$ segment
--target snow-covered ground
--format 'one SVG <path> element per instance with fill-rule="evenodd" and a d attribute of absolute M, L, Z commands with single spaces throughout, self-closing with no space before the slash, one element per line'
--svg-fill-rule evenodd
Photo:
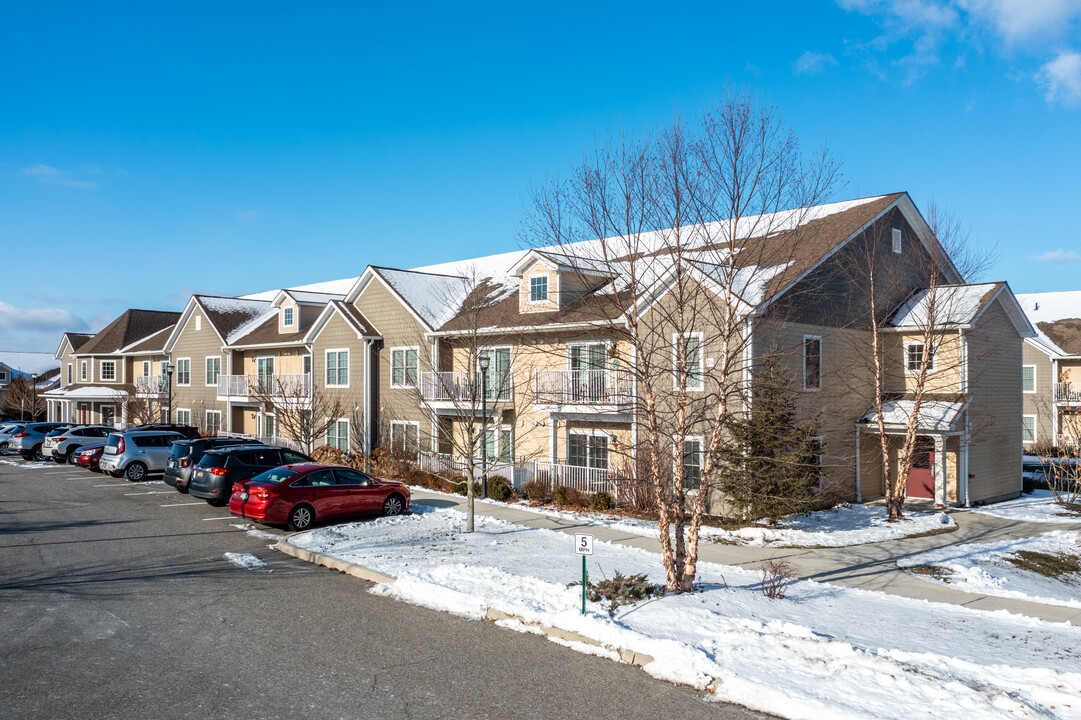
<path fill-rule="evenodd" d="M 1050 490 L 1036 489 L 1032 494 L 1024 495 L 1014 499 L 972 509 L 971 512 L 985 514 L 1004 519 L 1019 521 L 1051 523 L 1074 523 L 1081 524 L 1081 514 L 1073 513 L 1054 502 L 1054 497 Z"/>
<path fill-rule="evenodd" d="M 62 468 L 65 466 L 58 466 L 56 463 L 48 461 L 39 462 L 35 461 L 28 461 L 4 458 L 5 459 L 0 459 L 0 464 L 15 466 L 26 468 Z M 11 455 L 17 456 L 17 454 L 13 452 Z"/>
<path fill-rule="evenodd" d="M 717 698 L 793 718 L 910 718 L 939 716 L 973 718 L 1081 718 L 1081 627 L 1048 623 L 1003 612 L 991 613 L 807 581 L 792 584 L 785 599 L 769 600 L 759 592 L 760 572 L 706 563 L 699 565 L 700 593 L 662 597 L 620 609 L 610 618 L 604 603 L 589 603 L 587 615 L 580 615 L 581 588 L 567 586 L 581 574 L 570 535 L 478 516 L 475 534 L 463 533 L 464 515 L 454 510 L 432 508 L 416 501 L 413 514 L 334 526 L 292 536 L 291 544 L 342 558 L 399 578 L 372 588 L 374 593 L 473 618 L 483 618 L 488 607 L 521 617 L 527 622 L 573 631 L 604 644 L 607 650 L 569 642 L 573 648 L 608 656 L 616 648 L 654 657 L 643 669 L 656 677 L 702 689 L 713 686 Z M 588 563 L 591 579 L 645 571 L 653 582 L 663 582 L 660 557 L 643 550 L 598 541 Z M 530 630 L 518 621 L 499 621 L 511 629 Z"/>
<path fill-rule="evenodd" d="M 1039 536 L 981 544 L 965 544 L 938 549 L 905 558 L 897 563 L 902 567 L 930 566 L 943 568 L 947 571 L 938 575 L 918 575 L 924 579 L 969 592 L 1081 608 L 1081 574 L 1075 574 L 1062 580 L 1058 580 L 1016 568 L 1007 558 L 1023 550 L 1052 554 L 1081 555 L 1081 531 L 1054 531 Z"/>
<path fill-rule="evenodd" d="M 885 541 L 957 526 L 947 513 L 931 514 L 908 512 L 904 520 L 896 523 L 886 522 L 886 508 L 880 506 L 843 504 L 829 510 L 819 511 L 783 521 L 779 527 L 756 526 L 730 531 L 715 527 L 703 526 L 702 537 L 707 540 L 753 546 L 788 547 L 838 547 Z M 612 529 L 645 536 L 657 537 L 659 533 L 656 522 L 603 513 L 583 513 L 546 507 L 531 507 L 530 511 L 583 524 Z"/>
<path fill-rule="evenodd" d="M 226 560 L 243 569 L 252 570 L 260 569 L 266 567 L 266 562 L 253 555 L 245 553 L 237 553 L 227 552 L 223 555 Z"/>

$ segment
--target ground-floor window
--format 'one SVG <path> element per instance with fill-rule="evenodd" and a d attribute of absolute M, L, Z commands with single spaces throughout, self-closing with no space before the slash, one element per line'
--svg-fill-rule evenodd
<path fill-rule="evenodd" d="M 390 438 L 392 451 L 399 453 L 403 453 L 414 456 L 419 452 L 419 422 L 397 421 L 391 421 L 390 429 L 391 433 Z"/>
<path fill-rule="evenodd" d="M 176 409 L 176 423 L 183 425 L 191 425 L 191 413 L 190 409 Z"/>
<path fill-rule="evenodd" d="M 1036 415 L 1022 415 L 1022 427 L 1023 443 L 1027 444 L 1036 443 Z"/>
<path fill-rule="evenodd" d="M 700 488 L 702 468 L 702 454 L 703 439 L 698 437 L 684 439 L 683 446 L 682 460 L 683 470 L 683 484 L 686 489 L 691 490 Z"/>
<path fill-rule="evenodd" d="M 263 415 L 263 430 L 262 437 L 272 438 L 277 437 L 276 432 L 276 418 L 272 415 Z"/>
<path fill-rule="evenodd" d="M 205 428 L 208 434 L 215 435 L 221 431 L 222 423 L 222 415 L 221 411 L 213 410 L 207 410 L 205 416 Z"/>
<path fill-rule="evenodd" d="M 568 437 L 568 464 L 574 466 L 607 469 L 609 465 L 609 436 L 601 434 L 588 434 L 580 432 L 571 432 Z"/>
<path fill-rule="evenodd" d="M 115 426 L 115 407 L 111 405 L 103 405 L 100 412 L 101 418 L 101 424 L 108 426 Z"/>
<path fill-rule="evenodd" d="M 345 419 L 339 419 L 331 423 L 327 430 L 326 443 L 327 445 L 343 452 L 347 452 L 349 448 L 349 421 Z"/>

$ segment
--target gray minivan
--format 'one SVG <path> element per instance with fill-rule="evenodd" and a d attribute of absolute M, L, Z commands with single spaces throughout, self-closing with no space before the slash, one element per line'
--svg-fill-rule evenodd
<path fill-rule="evenodd" d="M 115 477 L 125 476 L 129 480 L 134 482 L 144 480 L 148 474 L 161 474 L 165 469 L 169 451 L 173 442 L 184 438 L 179 433 L 170 431 L 130 430 L 110 434 L 107 438 L 99 466 L 101 470 Z"/>

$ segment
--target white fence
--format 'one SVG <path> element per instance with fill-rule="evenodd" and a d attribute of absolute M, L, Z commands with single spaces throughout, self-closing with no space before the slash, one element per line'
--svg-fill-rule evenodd
<path fill-rule="evenodd" d="M 135 381 L 135 387 L 137 395 L 163 395 L 168 393 L 167 379 L 163 376 L 159 375 L 151 376 L 136 376 Z"/>
<path fill-rule="evenodd" d="M 573 488 L 588 494 L 604 491 L 616 495 L 615 471 L 602 468 L 594 468 L 539 461 L 513 463 L 497 460 L 488 462 L 485 471 L 482 459 L 474 459 L 474 476 L 479 480 L 483 471 L 488 477 L 499 476 L 506 477 L 520 494 L 527 483 L 536 480 L 546 481 L 553 489 L 562 486 Z M 422 452 L 417 459 L 417 467 L 425 472 L 467 475 L 468 463 L 466 457 Z"/>
<path fill-rule="evenodd" d="M 244 397 L 248 396 L 248 375 L 219 375 L 217 386 L 217 394 L 221 396 Z"/>
<path fill-rule="evenodd" d="M 242 397 L 247 397 L 252 393 L 290 398 L 307 398 L 311 392 L 311 377 L 309 373 L 299 374 L 244 375 L 218 375 L 217 394 L 221 396 Z"/>
<path fill-rule="evenodd" d="M 629 372 L 618 370 L 536 370 L 534 380 L 534 399 L 536 404 L 613 405 L 628 405 L 633 403 L 631 376 Z"/>
<path fill-rule="evenodd" d="M 1055 384 L 1054 393 L 1054 400 L 1058 402 L 1081 403 L 1081 382 L 1060 382 Z"/>
<path fill-rule="evenodd" d="M 248 439 L 255 443 L 278 446 L 288 448 L 303 453 L 304 451 L 301 445 L 293 440 L 286 438 L 274 436 L 257 436 L 246 434 L 223 431 L 220 431 L 215 434 L 219 437 L 242 439 Z"/>
<path fill-rule="evenodd" d="M 428 402 L 481 402 L 482 374 L 465 372 L 421 372 L 421 397 Z M 511 400 L 513 396 L 513 382 L 509 372 L 488 372 L 483 394 L 488 402 Z"/>

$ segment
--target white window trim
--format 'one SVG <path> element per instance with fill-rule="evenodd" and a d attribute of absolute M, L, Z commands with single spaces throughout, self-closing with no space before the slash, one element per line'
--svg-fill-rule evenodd
<path fill-rule="evenodd" d="M 145 359 L 142 363 L 142 376 L 146 377 L 150 376 L 151 361 Z"/>
<path fill-rule="evenodd" d="M 566 357 L 566 369 L 571 372 L 572 354 L 571 349 L 574 347 L 586 347 L 594 345 L 603 345 L 605 349 L 605 366 L 603 369 L 607 371 L 609 368 L 609 352 L 612 346 L 612 342 L 605 340 L 582 340 L 578 341 L 568 341 L 566 345 L 567 346 Z"/>
<path fill-rule="evenodd" d="M 700 435 L 688 435 L 684 437 L 684 441 L 697 441 L 699 444 L 699 467 L 700 473 L 704 468 L 705 442 L 704 436 Z M 683 456 L 683 449 L 678 446 L 678 437 L 672 436 L 673 446 L 673 456 L 674 471 L 677 466 L 682 466 Z M 694 494 L 698 490 L 686 490 L 687 494 Z"/>
<path fill-rule="evenodd" d="M 611 470 L 611 459 L 614 436 L 610 433 L 606 431 L 589 428 L 567 428 L 565 436 L 565 461 L 569 466 L 569 442 L 572 435 L 576 435 L 588 437 L 604 437 L 607 439 L 608 451 L 608 467 L 604 469 Z M 584 467 L 591 468 L 589 462 L 591 458 L 589 455 L 589 446 L 587 442 L 587 465 Z"/>
<path fill-rule="evenodd" d="M 202 318 L 201 315 L 195 314 L 195 331 L 197 332 L 201 331 Z"/>
<path fill-rule="evenodd" d="M 902 244 L 903 234 L 901 228 L 892 228 L 891 237 L 891 248 L 894 254 L 902 254 Z"/>
<path fill-rule="evenodd" d="M 335 349 L 326 349 L 324 352 L 323 385 L 326 388 L 349 389 L 351 381 L 351 354 L 349 348 L 337 348 Z M 333 384 L 327 383 L 327 371 L 328 365 L 327 358 L 330 353 L 346 353 L 346 384 Z"/>
<path fill-rule="evenodd" d="M 117 374 L 116 360 L 101 360 L 99 370 L 100 380 L 103 382 L 117 382 L 119 378 Z M 112 369 L 112 378 L 110 379 L 105 377 L 105 369 L 106 365 L 111 365 Z"/>
<path fill-rule="evenodd" d="M 389 348 L 390 367 L 389 387 L 393 389 L 415 389 L 418 385 L 400 384 L 394 384 L 394 353 L 397 351 L 406 351 L 413 350 L 417 358 L 417 379 L 419 384 L 420 372 L 420 350 L 419 346 L 399 346 Z"/>
<path fill-rule="evenodd" d="M 691 392 L 704 392 L 705 367 L 704 344 L 704 333 L 700 331 L 696 332 L 672 333 L 673 383 L 673 390 L 679 391 L 678 342 L 681 334 L 683 338 L 694 337 L 698 338 L 699 371 L 700 383 L 696 385 L 687 384 L 686 391 Z"/>
<path fill-rule="evenodd" d="M 421 445 L 420 425 L 419 421 L 392 420 L 390 423 L 391 430 L 389 439 L 392 446 L 394 441 L 394 427 L 412 426 L 416 428 L 418 453 L 419 452 Z"/>
<path fill-rule="evenodd" d="M 823 361 L 824 355 L 824 346 L 821 335 L 804 334 L 801 349 L 801 356 L 802 364 L 801 368 L 802 376 L 802 390 L 807 391 L 817 392 L 821 391 L 824 385 Z M 817 340 L 819 349 L 818 358 L 818 376 L 819 386 L 810 388 L 807 384 L 807 340 Z"/>
<path fill-rule="evenodd" d="M 209 430 L 211 426 L 209 419 L 211 415 L 216 415 L 218 419 L 217 427 L 219 432 L 222 431 L 223 426 L 222 423 L 222 411 L 218 410 L 206 410 L 204 416 L 204 427 Z"/>
<path fill-rule="evenodd" d="M 66 385 L 70 385 L 74 383 L 74 363 L 67 363 L 67 372 L 66 376 L 67 380 Z"/>
<path fill-rule="evenodd" d="M 179 424 L 191 424 L 191 408 L 176 408 L 174 412 L 175 421 Z M 179 414 L 182 412 L 187 413 L 187 423 L 181 422 Z"/>
<path fill-rule="evenodd" d="M 534 275 L 526 276 L 526 281 L 527 303 L 531 305 L 549 304 L 551 302 L 550 273 L 539 273 Z M 545 285 L 545 299 L 537 300 L 532 300 L 532 279 L 537 279 L 544 278 L 546 282 Z"/>
<path fill-rule="evenodd" d="M 222 355 L 216 356 L 205 356 L 204 361 L 204 381 L 206 387 L 217 387 L 217 379 L 212 383 L 210 380 L 210 374 L 208 365 L 208 361 L 212 359 L 218 359 L 218 376 L 222 374 L 221 367 L 222 369 Z"/>
<path fill-rule="evenodd" d="M 176 380 L 176 387 L 191 387 L 192 383 L 191 382 L 191 357 L 181 357 L 176 360 L 174 368 L 174 373 Z M 188 383 L 181 383 L 179 379 L 180 377 L 180 364 L 183 360 L 188 362 Z"/>
<path fill-rule="evenodd" d="M 88 366 L 92 367 L 89 360 L 80 360 L 80 382 L 92 382 L 92 375 L 88 375 Z"/>
<path fill-rule="evenodd" d="M 330 445 L 330 435 L 329 431 L 331 423 L 337 424 L 343 422 L 346 424 L 346 431 L 345 440 L 346 450 L 341 450 L 338 448 L 341 452 L 348 452 L 351 444 L 351 424 L 349 418 L 340 418 L 334 419 L 327 416 L 326 421 L 328 425 L 327 430 L 324 436 L 324 444 L 328 446 L 335 447 Z"/>
<path fill-rule="evenodd" d="M 1032 384 L 1033 390 L 1025 390 L 1022 383 L 1022 389 L 1023 394 L 1035 394 L 1037 389 L 1037 366 L 1034 364 L 1023 364 L 1022 368 L 1032 368 L 1033 381 Z M 1022 382 L 1024 381 L 1022 375 Z"/>
<path fill-rule="evenodd" d="M 910 370 L 908 366 L 908 361 L 909 355 L 908 348 L 913 345 L 924 345 L 924 352 L 926 352 L 927 343 L 922 340 L 909 340 L 904 343 L 904 356 L 903 360 L 904 374 L 909 375 L 917 375 L 920 369 Z M 931 358 L 931 363 L 927 371 L 929 374 L 937 372 L 937 357 L 938 353 L 934 352 Z"/>
<path fill-rule="evenodd" d="M 117 406 L 114 404 L 109 403 L 105 404 L 101 404 L 98 408 L 99 420 L 103 425 L 105 424 L 102 411 L 106 408 L 111 408 L 113 412 L 113 420 L 114 424 L 118 419 L 117 412 Z"/>
<path fill-rule="evenodd" d="M 6 382 L 8 379 L 8 374 L 6 370 L 0 370 L 0 382 Z"/>
<path fill-rule="evenodd" d="M 1024 440 L 1024 421 L 1022 424 L 1022 432 L 1023 434 L 1022 441 L 1024 445 L 1036 444 L 1038 437 L 1037 415 L 1033 414 L 1023 414 L 1022 416 L 1023 420 L 1028 418 L 1032 418 L 1032 440 Z"/>
<path fill-rule="evenodd" d="M 296 307 L 282 307 L 282 325 L 285 327 L 294 327 L 296 322 Z M 286 320 L 286 312 L 289 311 L 291 316 L 287 322 Z"/>

